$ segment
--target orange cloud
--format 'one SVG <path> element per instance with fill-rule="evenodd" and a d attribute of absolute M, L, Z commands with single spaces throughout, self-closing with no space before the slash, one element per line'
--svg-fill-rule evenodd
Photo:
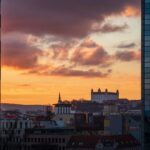
<path fill-rule="evenodd" d="M 139 16 L 141 12 L 140 13 L 140 9 L 138 9 L 135 7 L 128 6 L 127 8 L 126 6 L 126 8 L 123 12 L 122 14 L 125 16 L 129 17 L 134 16 Z"/>

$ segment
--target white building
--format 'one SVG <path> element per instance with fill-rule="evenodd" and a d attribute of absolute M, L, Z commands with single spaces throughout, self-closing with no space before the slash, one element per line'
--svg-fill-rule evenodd
<path fill-rule="evenodd" d="M 54 109 L 54 113 L 57 114 L 70 114 L 71 112 L 71 104 L 69 103 L 63 102 L 61 99 L 60 92 L 59 94 L 58 103 L 57 104 L 53 104 L 55 105 Z"/>
<path fill-rule="evenodd" d="M 105 102 L 103 101 L 117 100 L 119 99 L 119 91 L 118 90 L 115 92 L 108 92 L 107 88 L 103 93 L 99 88 L 98 91 L 94 92 L 92 88 L 91 93 L 91 101 L 101 103 Z"/>

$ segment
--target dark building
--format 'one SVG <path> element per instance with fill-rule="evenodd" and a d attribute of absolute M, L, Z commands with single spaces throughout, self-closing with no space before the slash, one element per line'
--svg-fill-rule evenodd
<path fill-rule="evenodd" d="M 142 138 L 141 133 L 142 129 L 141 126 L 142 128 L 141 124 L 142 124 L 141 120 L 141 116 L 139 115 L 130 115 L 126 116 L 127 120 L 126 119 L 127 123 L 126 121 L 127 125 L 127 133 L 132 135 L 134 137 L 141 143 L 142 142 Z"/>
<path fill-rule="evenodd" d="M 0 142 L 4 142 L 3 143 L 0 150 L 66 150 L 66 146 L 71 136 L 74 135 L 74 129 L 68 128 L 60 128 L 62 129 L 54 128 L 49 129 L 39 128 L 32 128 L 30 129 L 26 129 L 24 134 L 23 136 L 19 136 L 12 134 L 11 136 L 0 139 Z"/>
<path fill-rule="evenodd" d="M 75 129 L 76 127 L 77 131 L 86 131 L 84 130 L 91 131 L 95 131 L 93 130 L 99 131 L 103 131 L 104 129 L 104 116 L 99 115 L 95 115 L 88 113 L 77 113 L 79 114 L 75 114 L 74 119 Z"/>
<path fill-rule="evenodd" d="M 82 113 L 78 114 L 75 114 L 74 121 L 75 127 L 78 128 L 83 128 L 83 127 L 87 126 L 87 119 L 86 114 Z"/>
<path fill-rule="evenodd" d="M 107 134 L 116 135 L 122 135 L 123 133 L 123 116 L 121 115 L 108 115 L 110 116 L 106 116 L 105 121 L 105 126 L 104 124 L 105 128 L 105 130 L 104 128 L 105 132 L 109 133 Z"/>
<path fill-rule="evenodd" d="M 143 12 L 142 13 L 142 48 L 142 91 L 143 109 L 143 115 L 144 127 L 143 125 L 144 133 L 144 142 L 143 140 L 144 146 L 143 150 L 149 150 L 150 148 L 150 0 L 143 0 L 142 7 Z"/>
<path fill-rule="evenodd" d="M 96 102 L 86 101 L 88 100 L 81 101 L 77 100 L 79 101 L 75 101 L 75 100 L 71 102 L 72 106 L 72 108 L 71 109 L 76 112 L 81 112 L 79 113 L 83 112 L 81 113 L 85 112 L 92 113 L 97 113 L 102 114 L 103 108 L 103 104 L 100 104 Z"/>

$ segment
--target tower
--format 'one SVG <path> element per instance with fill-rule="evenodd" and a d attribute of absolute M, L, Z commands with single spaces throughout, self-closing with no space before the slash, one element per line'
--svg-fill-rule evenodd
<path fill-rule="evenodd" d="M 59 91 L 58 102 L 58 103 L 62 103 L 60 92 Z"/>
<path fill-rule="evenodd" d="M 116 93 L 118 96 L 119 99 L 119 90 L 117 90 Z"/>
<path fill-rule="evenodd" d="M 99 94 L 101 91 L 100 87 L 98 90 Z"/>

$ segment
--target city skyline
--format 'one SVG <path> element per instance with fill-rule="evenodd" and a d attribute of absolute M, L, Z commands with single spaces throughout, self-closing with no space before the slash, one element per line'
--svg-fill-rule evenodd
<path fill-rule="evenodd" d="M 86 99 L 90 99 L 90 92 L 91 88 L 96 89 L 100 88 L 105 91 L 106 87 L 110 91 L 114 91 L 119 90 L 121 98 L 136 99 L 141 99 L 141 39 L 141 11 L 140 0 L 125 0 L 127 1 L 115 0 L 110 1 L 108 0 L 103 1 L 97 0 L 90 0 L 75 2 L 72 0 L 62 0 L 61 2 L 57 0 L 37 0 L 25 1 L 15 0 L 12 2 L 8 0 L 2 0 L 2 69 L 1 67 L 2 75 L 2 102 L 25 104 L 52 104 L 57 102 L 58 94 L 60 91 L 63 98 L 69 100 L 82 98 Z M 114 5 L 110 5 L 113 1 Z"/>

